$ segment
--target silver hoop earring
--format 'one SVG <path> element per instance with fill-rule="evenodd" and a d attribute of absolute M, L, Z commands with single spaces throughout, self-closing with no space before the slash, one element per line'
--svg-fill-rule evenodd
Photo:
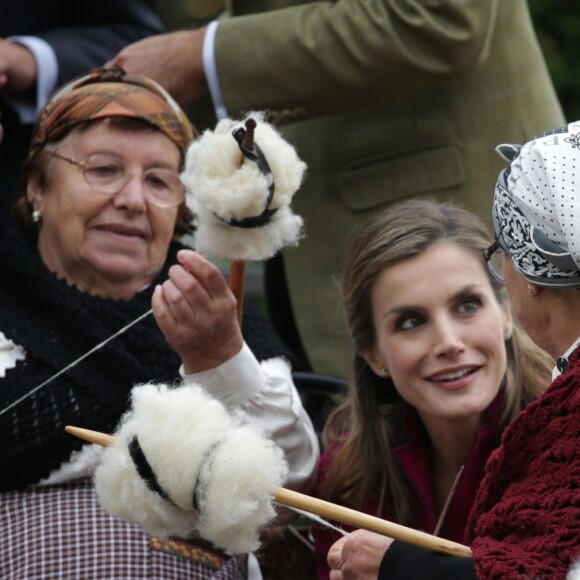
<path fill-rule="evenodd" d="M 40 220 L 42 216 L 41 210 L 35 209 L 32 211 L 31 218 L 34 224 L 35 223 L 39 223 Z"/>

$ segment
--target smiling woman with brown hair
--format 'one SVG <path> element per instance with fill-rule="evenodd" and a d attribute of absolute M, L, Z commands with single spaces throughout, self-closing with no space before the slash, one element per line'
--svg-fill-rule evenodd
<path fill-rule="evenodd" d="M 0 249 L 0 485 L 3 492 L 0 504 L 0 577 L 5 578 L 106 578 L 163 576 L 169 578 L 247 578 L 247 557 L 230 557 L 207 545 L 170 543 L 146 536 L 140 529 L 110 517 L 99 507 L 90 478 L 98 463 L 100 452 L 65 433 L 68 423 L 110 433 L 127 409 L 132 386 L 151 381 L 196 381 L 232 410 L 238 410 L 280 444 L 290 467 L 289 487 L 305 488 L 318 459 L 317 439 L 291 379 L 291 354 L 262 315 L 246 300 L 243 327 L 238 324 L 236 301 L 217 267 L 176 240 L 188 224 L 180 175 L 185 152 L 195 134 L 182 110 L 160 86 L 146 78 L 128 76 L 118 69 L 94 71 L 60 89 L 40 113 L 34 133 L 26 173 L 26 191 L 15 209 L 20 221 Z M 145 316 L 138 324 L 45 386 L 39 385 L 152 309 L 154 316 Z"/>
<path fill-rule="evenodd" d="M 471 213 L 455 205 L 425 200 L 414 200 L 397 204 L 369 221 L 357 232 L 347 252 L 342 279 L 342 299 L 348 330 L 357 352 L 347 399 L 329 418 L 323 435 L 327 448 L 321 459 L 319 494 L 323 499 L 343 504 L 400 523 L 462 543 L 466 526 L 486 460 L 497 445 L 505 425 L 545 388 L 551 366 L 550 358 L 533 344 L 513 322 L 504 288 L 486 270 L 482 252 L 493 240 L 481 221 Z M 337 534 L 316 527 L 315 532 L 320 578 L 329 577 L 326 555 Z M 448 495 L 462 466 L 463 470 L 447 514 L 441 515 Z"/>

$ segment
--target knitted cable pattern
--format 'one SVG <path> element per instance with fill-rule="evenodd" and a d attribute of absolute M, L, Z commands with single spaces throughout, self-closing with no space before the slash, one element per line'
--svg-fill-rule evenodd
<path fill-rule="evenodd" d="M 536 580 L 564 578 L 571 565 L 580 555 L 580 463 L 577 458 L 580 444 L 580 348 L 572 354 L 567 372 L 556 379 L 542 397 L 528 406 L 505 430 L 501 445 L 491 457 L 486 467 L 486 473 L 469 520 L 467 539 L 472 548 L 477 576 L 487 580 L 511 578 Z"/>

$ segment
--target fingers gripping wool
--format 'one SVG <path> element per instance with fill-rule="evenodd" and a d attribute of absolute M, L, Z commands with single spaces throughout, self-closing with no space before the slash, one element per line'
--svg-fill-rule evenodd
<path fill-rule="evenodd" d="M 229 222 L 259 216 L 268 205 L 269 182 L 256 163 L 244 157 L 231 132 L 244 124 L 227 119 L 220 121 L 213 132 L 205 131 L 188 149 L 185 166 L 181 178 L 187 190 L 186 203 L 196 217 L 195 247 L 200 253 L 224 259 L 245 260 L 263 260 L 271 257 L 284 246 L 297 244 L 302 234 L 303 220 L 291 211 L 290 204 L 293 196 L 300 186 L 306 170 L 306 164 L 300 160 L 294 148 L 270 125 L 263 120 L 263 114 L 254 112 L 247 115 L 258 123 L 253 134 L 255 142 L 260 147 L 269 165 L 274 181 L 274 195 L 268 207 L 276 210 L 266 225 L 250 228 L 233 227 Z"/>
<path fill-rule="evenodd" d="M 272 503 L 272 492 L 283 483 L 287 475 L 287 467 L 281 449 L 250 426 L 242 424 L 240 419 L 229 414 L 223 405 L 194 384 L 174 388 L 163 385 L 148 384 L 135 387 L 132 392 L 132 409 L 123 417 L 113 445 L 105 449 L 102 461 L 95 475 L 96 488 L 100 503 L 112 515 L 140 525 L 145 531 L 158 536 L 176 536 L 184 538 L 197 534 L 230 553 L 250 552 L 258 548 L 260 530 L 276 516 Z M 151 489 L 151 481 L 140 472 L 133 457 L 136 441 L 158 486 L 156 492 Z"/>

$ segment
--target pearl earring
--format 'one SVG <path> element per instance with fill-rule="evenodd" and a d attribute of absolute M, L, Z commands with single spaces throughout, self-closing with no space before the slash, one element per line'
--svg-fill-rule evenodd
<path fill-rule="evenodd" d="M 382 368 L 378 370 L 378 374 L 383 378 L 385 378 L 387 376 L 387 372 L 386 369 Z"/>
<path fill-rule="evenodd" d="M 34 223 L 38 223 L 40 221 L 42 214 L 40 210 L 36 209 L 35 209 L 32 211 L 31 218 Z"/>

